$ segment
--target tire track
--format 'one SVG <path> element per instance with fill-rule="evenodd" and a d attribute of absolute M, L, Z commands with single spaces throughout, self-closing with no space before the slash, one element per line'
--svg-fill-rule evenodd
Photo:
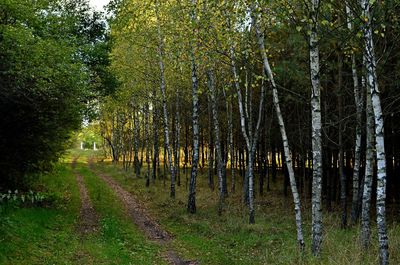
<path fill-rule="evenodd" d="M 108 176 L 101 173 L 95 171 L 92 166 L 93 162 L 89 160 L 89 165 L 92 171 L 98 176 L 115 192 L 117 196 L 122 202 L 125 208 L 127 213 L 132 220 L 146 235 L 149 239 L 167 248 L 167 251 L 162 254 L 163 258 L 171 265 L 197 265 L 200 263 L 197 261 L 186 261 L 179 256 L 171 247 L 172 236 L 164 230 L 151 218 L 147 215 L 146 211 L 129 192 L 124 189 L 112 178 Z"/>
<path fill-rule="evenodd" d="M 76 227 L 77 230 L 81 236 L 84 236 L 91 233 L 97 232 L 99 229 L 99 217 L 94 208 L 89 196 L 89 194 L 84 182 L 82 175 L 75 172 L 76 163 L 77 157 L 72 161 L 72 167 L 75 173 L 77 182 L 79 189 L 80 193 L 81 205 L 79 219 L 78 223 Z"/>

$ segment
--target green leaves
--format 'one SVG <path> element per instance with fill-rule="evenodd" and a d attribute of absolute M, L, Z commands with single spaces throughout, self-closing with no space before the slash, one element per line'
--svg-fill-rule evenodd
<path fill-rule="evenodd" d="M 89 12 L 87 2 L 71 0 L 61 2 L 14 0 L 0 1 L 0 13 L 3 14 L 0 25 L 0 111 L 4 114 L 0 120 L 0 146 L 2 150 L 0 157 L 0 189 L 28 184 L 24 177 L 26 173 L 48 169 L 68 145 L 68 141 L 71 131 L 79 128 L 85 108 L 84 103 L 94 94 L 92 89 L 108 77 L 111 84 L 113 78 L 107 75 L 107 46 L 98 46 L 105 41 L 104 29 L 99 21 L 100 17 Z M 93 82 L 100 76 L 100 82 Z"/>

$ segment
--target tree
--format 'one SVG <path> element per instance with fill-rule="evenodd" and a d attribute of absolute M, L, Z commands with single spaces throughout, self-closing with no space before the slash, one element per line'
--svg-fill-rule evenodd
<path fill-rule="evenodd" d="M 311 106 L 312 128 L 312 134 L 313 172 L 312 195 L 312 251 L 314 255 L 318 255 L 321 247 L 322 239 L 322 216 L 321 193 L 322 163 L 322 153 L 321 130 L 321 117 L 320 80 L 319 45 L 317 28 L 318 24 L 318 13 L 320 4 L 319 0 L 311 0 L 311 8 L 310 17 L 311 21 L 309 41 L 310 53 L 310 75 L 312 87 L 311 92 Z"/>
<path fill-rule="evenodd" d="M 371 26 L 372 16 L 370 10 L 370 5 L 369 1 L 362 0 L 360 3 L 362 11 L 362 18 L 364 22 L 363 28 L 364 46 L 365 58 L 364 62 L 366 70 L 366 78 L 367 86 L 370 90 L 371 102 L 374 114 L 375 128 L 375 151 L 377 163 L 377 196 L 376 200 L 377 220 L 379 243 L 379 248 L 380 264 L 389 264 L 388 241 L 386 222 L 386 218 L 385 214 L 386 210 L 386 162 L 385 151 L 384 128 L 384 124 L 381 105 L 380 94 L 377 77 L 375 52 Z"/>
<path fill-rule="evenodd" d="M 100 17 L 90 17 L 87 11 L 88 2 L 60 1 L 39 1 L 7 0 L 0 3 L 1 20 L 0 29 L 0 65 L 1 109 L 4 114 L 0 122 L 0 145 L 2 149 L 1 162 L 1 178 L 0 189 L 20 187 L 26 183 L 25 175 L 48 169 L 55 162 L 68 146 L 68 142 L 72 131 L 79 129 L 85 110 L 85 105 L 91 92 L 94 72 L 87 60 L 88 53 L 81 47 L 90 43 L 93 47 L 103 40 L 104 32 L 101 28 Z M 93 32 L 92 40 L 86 36 L 86 32 Z M 94 22 L 88 25 L 84 25 L 83 20 Z M 67 6 L 74 8 L 66 13 Z"/>
<path fill-rule="evenodd" d="M 284 150 L 286 165 L 288 171 L 290 182 L 292 192 L 294 201 L 295 209 L 295 214 L 297 233 L 297 239 L 301 250 L 304 250 L 304 240 L 302 228 L 301 206 L 300 202 L 300 198 L 298 192 L 297 187 L 291 156 L 289 144 L 287 136 L 286 129 L 282 114 L 280 107 L 279 98 L 277 88 L 271 68 L 269 62 L 266 52 L 264 41 L 264 37 L 262 34 L 258 24 L 256 9 L 256 6 L 253 2 L 252 11 L 252 15 L 253 25 L 255 29 L 258 41 L 260 51 L 263 61 L 264 71 L 268 78 L 273 95 L 273 101 L 280 129 Z"/>
<path fill-rule="evenodd" d="M 196 31 L 195 29 L 197 25 L 196 6 L 197 0 L 191 0 L 191 7 L 190 16 L 191 22 L 193 29 L 193 35 L 190 42 L 191 49 L 190 54 L 191 65 L 192 89 L 192 99 L 193 105 L 192 109 L 193 135 L 193 145 L 192 168 L 191 173 L 189 191 L 188 206 L 188 210 L 191 214 L 196 212 L 195 194 L 196 194 L 196 183 L 197 173 L 199 161 L 199 135 L 198 106 L 199 102 L 198 93 L 198 89 L 197 64 L 195 56 Z"/>

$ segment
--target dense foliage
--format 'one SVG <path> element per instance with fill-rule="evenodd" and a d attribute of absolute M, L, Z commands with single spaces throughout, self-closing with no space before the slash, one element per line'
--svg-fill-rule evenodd
<path fill-rule="evenodd" d="M 24 174 L 47 169 L 59 156 L 67 146 L 71 131 L 76 130 L 80 127 L 84 115 L 94 112 L 85 107 L 98 95 L 106 93 L 104 84 L 113 82 L 112 76 L 107 72 L 108 58 L 107 52 L 108 46 L 105 24 L 102 20 L 101 14 L 92 12 L 86 1 L 47 1 L 5 0 L 0 2 L 0 107 L 2 115 L 0 122 L 0 147 L 2 151 L 0 157 L 0 189 L 11 188 L 24 184 Z"/>

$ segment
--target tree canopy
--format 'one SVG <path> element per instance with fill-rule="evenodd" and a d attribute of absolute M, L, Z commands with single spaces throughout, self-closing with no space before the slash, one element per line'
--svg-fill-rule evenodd
<path fill-rule="evenodd" d="M 15 187 L 22 184 L 24 175 L 47 169 L 67 147 L 71 132 L 79 128 L 84 117 L 90 118 L 95 108 L 88 108 L 90 102 L 98 100 L 97 96 L 106 94 L 115 87 L 116 81 L 106 67 L 109 63 L 108 56 L 109 45 L 105 21 L 101 14 L 91 11 L 86 1 L 43 1 L 5 0 L 0 3 L 0 106 L 2 115 L 0 127 L 0 147 L 2 151 L 0 159 L 0 189 Z"/>

